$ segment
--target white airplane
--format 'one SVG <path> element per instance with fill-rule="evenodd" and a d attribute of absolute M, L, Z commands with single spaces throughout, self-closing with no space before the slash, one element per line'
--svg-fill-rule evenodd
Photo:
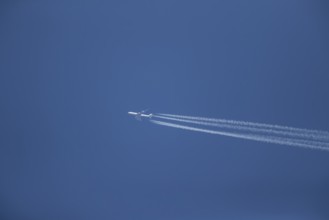
<path fill-rule="evenodd" d="M 143 117 L 146 118 L 151 119 L 153 115 L 154 114 L 145 114 L 146 110 L 139 112 L 128 112 L 129 115 L 131 115 L 135 116 L 136 119 L 140 121 L 141 121 Z"/>

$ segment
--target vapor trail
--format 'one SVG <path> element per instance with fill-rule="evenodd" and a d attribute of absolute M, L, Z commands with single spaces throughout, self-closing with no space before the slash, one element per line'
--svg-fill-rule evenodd
<path fill-rule="evenodd" d="M 329 132 L 291 127 L 285 126 L 257 123 L 244 121 L 240 121 L 221 119 L 217 119 L 201 117 L 196 117 L 179 115 L 167 114 L 157 114 L 156 117 L 168 117 L 165 119 L 176 120 L 191 120 L 185 122 L 197 124 L 201 124 L 206 125 L 206 123 L 212 123 L 207 125 L 220 127 L 232 128 L 234 129 L 245 130 L 261 132 L 269 133 L 278 134 L 289 136 L 297 136 L 303 138 L 311 138 L 317 140 L 322 140 L 329 141 Z"/>
<path fill-rule="evenodd" d="M 181 122 L 194 124 L 206 126 L 210 126 L 222 128 L 239 130 L 251 132 L 256 132 L 275 135 L 289 136 L 295 138 L 314 139 L 312 140 L 319 141 L 319 143 L 324 140 L 329 139 L 329 137 L 302 132 L 292 132 L 289 130 L 277 130 L 264 127 L 265 128 L 242 125 L 237 125 L 237 123 L 233 124 L 234 123 L 226 123 L 220 122 L 221 120 L 220 119 L 216 119 L 217 122 L 213 121 L 196 120 L 177 118 L 179 117 L 170 117 L 158 115 L 154 115 L 153 117 L 169 120 Z"/>
<path fill-rule="evenodd" d="M 317 142 L 311 141 L 294 139 L 290 138 L 285 138 L 270 136 L 257 135 L 249 134 L 243 134 L 231 132 L 219 131 L 213 130 L 194 127 L 190 126 L 182 125 L 166 122 L 150 119 L 151 122 L 159 125 L 177 128 L 187 130 L 201 132 L 210 134 L 214 134 L 232 137 L 251 140 L 265 142 L 269 143 L 273 143 L 285 145 L 296 146 L 308 148 L 328 151 L 329 149 L 329 148 L 328 144 L 320 145 Z"/>

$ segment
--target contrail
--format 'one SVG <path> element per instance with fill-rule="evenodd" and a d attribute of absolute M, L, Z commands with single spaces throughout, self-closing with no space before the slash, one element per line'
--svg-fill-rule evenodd
<path fill-rule="evenodd" d="M 151 122 L 159 125 L 177 128 L 187 130 L 201 132 L 210 134 L 214 134 L 232 137 L 251 140 L 265 142 L 269 143 L 273 143 L 285 145 L 296 146 L 307 148 L 329 151 L 329 145 L 326 143 L 321 143 L 313 141 L 295 139 L 291 138 L 286 138 L 271 136 L 259 135 L 247 134 L 243 134 L 231 132 L 219 131 L 189 126 L 176 124 L 167 122 L 160 121 L 151 119 Z"/>
<path fill-rule="evenodd" d="M 296 137 L 300 138 L 313 139 L 318 141 L 329 140 L 329 135 L 328 137 L 320 135 L 321 136 L 317 135 L 303 132 L 292 132 L 289 130 L 279 130 L 263 127 L 265 128 L 242 125 L 239 125 L 230 123 L 226 123 L 220 122 L 220 118 L 216 123 L 214 120 L 212 121 L 193 120 L 189 119 L 184 119 L 175 117 L 171 117 L 158 115 L 154 115 L 153 117 L 169 120 L 187 123 L 195 124 L 200 125 L 217 127 L 222 128 L 233 129 L 246 131 L 253 132 L 257 132 L 262 133 L 279 135 L 288 136 L 296 138 Z"/>
<path fill-rule="evenodd" d="M 274 125 L 259 123 L 240 121 L 222 119 L 218 119 L 199 117 L 185 116 L 181 115 L 165 114 L 157 114 L 156 117 L 167 117 L 163 119 L 174 120 L 190 120 L 185 122 L 203 125 L 212 126 L 235 129 L 269 133 L 278 134 L 288 136 L 295 136 L 303 138 L 309 138 L 317 140 L 321 140 L 328 141 L 329 139 L 329 132 L 291 127 L 286 126 Z"/>

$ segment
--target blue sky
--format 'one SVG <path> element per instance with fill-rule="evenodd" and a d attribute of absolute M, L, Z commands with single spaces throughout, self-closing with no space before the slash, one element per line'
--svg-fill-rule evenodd
<path fill-rule="evenodd" d="M 155 112 L 191 115 L 269 123 L 328 131 L 329 55 L 328 3 L 319 0 L 251 1 L 67 1 L 5 1 L 0 4 L 0 95 L 1 99 L 0 176 L 0 219 L 153 219 L 167 220 L 222 219 L 305 219 L 320 220 L 329 218 L 329 154 L 325 152 L 235 139 L 168 128 L 133 120 L 126 112 L 149 108 Z"/>

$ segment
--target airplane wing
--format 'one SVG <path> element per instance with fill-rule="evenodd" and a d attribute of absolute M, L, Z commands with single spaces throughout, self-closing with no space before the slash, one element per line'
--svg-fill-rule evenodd
<path fill-rule="evenodd" d="M 142 110 L 141 113 L 145 113 L 150 109 L 144 109 L 146 110 Z"/>

